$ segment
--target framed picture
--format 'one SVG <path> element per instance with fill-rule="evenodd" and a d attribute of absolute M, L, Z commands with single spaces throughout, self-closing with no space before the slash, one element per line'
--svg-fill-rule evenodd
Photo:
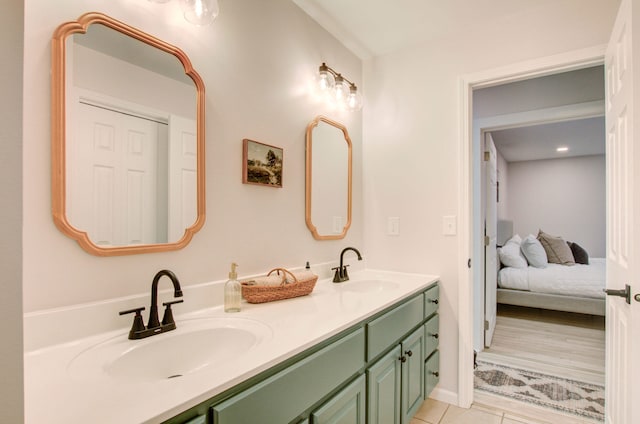
<path fill-rule="evenodd" d="M 283 155 L 283 149 L 248 139 L 243 139 L 243 183 L 261 185 L 282 188 Z"/>

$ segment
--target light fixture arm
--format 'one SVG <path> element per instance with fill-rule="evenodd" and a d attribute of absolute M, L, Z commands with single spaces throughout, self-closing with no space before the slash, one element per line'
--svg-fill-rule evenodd
<path fill-rule="evenodd" d="M 338 77 L 338 76 L 348 83 L 351 87 L 356 88 L 357 88 L 356 84 L 348 79 L 343 75 L 337 72 L 333 69 L 331 67 L 327 66 L 325 62 L 323 62 L 319 69 L 320 72 L 327 72 L 331 74 L 334 78 Z"/>

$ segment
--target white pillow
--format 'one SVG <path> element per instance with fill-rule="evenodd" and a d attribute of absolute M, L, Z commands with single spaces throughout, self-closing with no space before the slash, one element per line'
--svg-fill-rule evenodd
<path fill-rule="evenodd" d="M 508 267 L 519 268 L 527 268 L 528 264 L 526 259 L 521 251 L 521 237 L 517 234 L 507 241 L 503 247 L 499 250 L 499 254 L 500 260 L 502 264 Z"/>
<path fill-rule="evenodd" d="M 546 268 L 548 261 L 547 255 L 540 241 L 536 237 L 530 234 L 521 241 L 521 250 L 530 265 L 537 268 Z"/>

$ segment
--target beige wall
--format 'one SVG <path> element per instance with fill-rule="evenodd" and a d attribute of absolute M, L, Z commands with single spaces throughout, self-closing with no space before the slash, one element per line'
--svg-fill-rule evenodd
<path fill-rule="evenodd" d="M 23 13 L 21 0 L 10 0 L 3 3 L 0 18 L 0 50 L 4 54 L 0 66 L 2 101 L 0 105 L 0 183 L 0 196 L 3 206 L 0 210 L 1 233 L 0 244 L 0 273 L 2 281 L 2 295 L 0 295 L 0 332 L 2 339 L 0 346 L 2 385 L 0 389 L 0 423 L 19 423 L 23 421 L 23 378 L 22 273 L 23 252 L 22 247 L 22 189 L 23 185 L 22 172 L 22 123 L 23 111 L 22 107 L 23 71 L 22 59 L 24 38 L 23 29 Z"/>
<path fill-rule="evenodd" d="M 25 126 L 24 253 L 24 310 L 28 312 L 149 292 L 152 276 L 162 267 L 173 270 L 185 286 L 226 278 L 231 261 L 238 262 L 240 275 L 265 272 L 276 266 L 296 267 L 337 259 L 341 249 L 349 245 L 362 247 L 361 157 L 362 135 L 361 113 L 334 112 L 309 95 L 309 86 L 321 62 L 325 61 L 356 81 L 361 81 L 361 62 L 289 0 L 238 0 L 221 2 L 221 14 L 212 26 L 196 27 L 181 18 L 179 2 L 160 4 L 145 1 L 115 0 L 69 0 L 62 2 L 27 0 L 25 27 L 25 110 L 29 111 L 29 123 Z M 180 47 L 187 54 L 206 85 L 206 182 L 207 216 L 205 226 L 185 249 L 175 252 L 103 258 L 89 255 L 55 228 L 50 211 L 50 159 L 49 102 L 50 38 L 56 26 L 89 11 L 100 11 Z M 347 238 L 341 241 L 316 241 L 307 230 L 304 217 L 305 157 L 304 135 L 307 124 L 318 114 L 324 114 L 348 126 L 354 146 L 354 221 Z M 279 189 L 241 184 L 242 138 L 249 138 L 284 148 L 284 188 Z"/>
<path fill-rule="evenodd" d="M 442 216 L 458 214 L 460 182 L 458 176 L 462 158 L 459 148 L 461 125 L 460 119 L 461 77 L 467 75 L 528 60 L 606 43 L 617 9 L 617 2 L 566 0 L 555 2 L 538 3 L 527 12 L 482 32 L 460 34 L 454 38 L 442 39 L 365 62 L 365 90 L 368 102 L 364 111 L 364 170 L 365 246 L 371 267 L 414 272 L 426 272 L 441 275 L 441 368 L 440 389 L 457 394 L 458 342 L 458 266 L 468 258 L 458 258 L 458 238 L 442 235 Z M 386 221 L 389 216 L 400 216 L 400 237 L 386 236 Z"/>

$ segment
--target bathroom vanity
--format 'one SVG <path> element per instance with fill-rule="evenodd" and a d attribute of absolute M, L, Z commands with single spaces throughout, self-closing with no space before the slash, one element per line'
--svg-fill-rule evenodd
<path fill-rule="evenodd" d="M 239 424 L 254 422 L 277 423 L 320 423 L 337 422 L 360 424 L 408 423 L 438 381 L 438 309 L 439 289 L 437 277 L 366 270 L 355 273 L 348 282 L 336 284 L 327 279 L 319 281 L 312 295 L 289 300 L 253 305 L 244 303 L 241 313 L 225 314 L 220 306 L 176 316 L 177 330 L 149 338 L 149 345 L 137 345 L 146 341 L 128 340 L 125 329 L 27 353 L 25 359 L 27 422 L 72 422 L 139 423 L 143 422 Z M 135 350 L 144 352 L 144 366 L 136 366 Z M 197 359 L 197 351 L 210 352 L 210 361 L 204 355 Z"/>

